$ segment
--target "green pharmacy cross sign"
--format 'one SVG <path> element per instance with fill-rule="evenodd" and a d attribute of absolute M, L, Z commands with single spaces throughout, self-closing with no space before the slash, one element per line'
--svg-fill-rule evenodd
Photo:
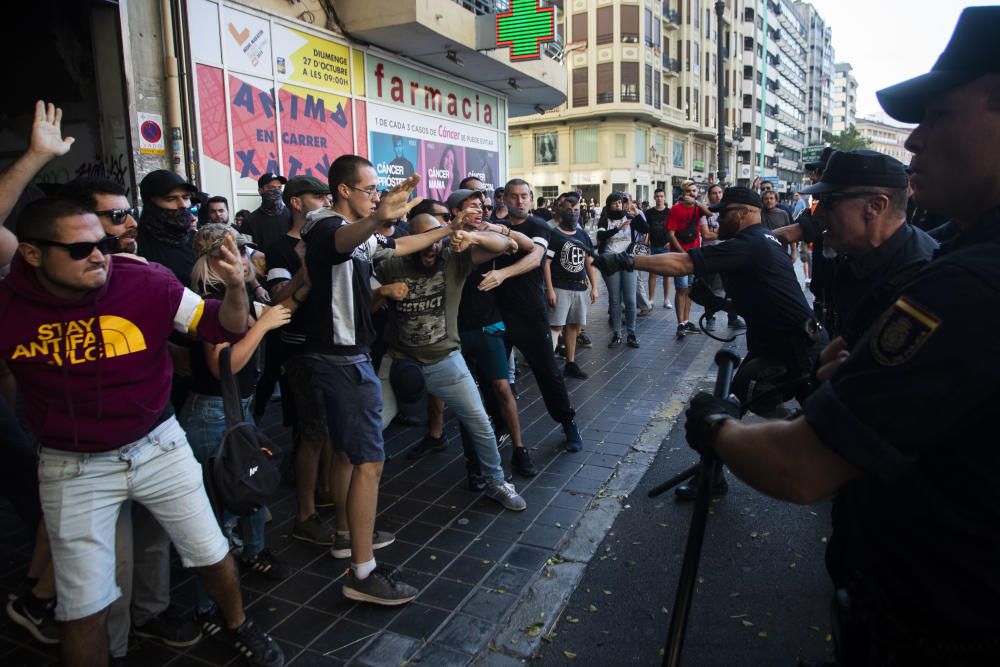
<path fill-rule="evenodd" d="M 555 21 L 554 8 L 550 7 L 540 8 L 537 0 L 511 0 L 510 11 L 496 15 L 496 39 L 498 47 L 509 46 L 511 61 L 540 59 L 540 43 L 555 39 Z"/>

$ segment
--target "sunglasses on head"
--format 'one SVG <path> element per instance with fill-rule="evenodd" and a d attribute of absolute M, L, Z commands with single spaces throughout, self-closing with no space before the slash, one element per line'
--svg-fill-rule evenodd
<path fill-rule="evenodd" d="M 130 215 L 134 219 L 138 219 L 138 209 L 133 207 L 134 208 L 118 209 L 114 209 L 95 211 L 94 213 L 99 216 L 109 217 L 111 220 L 113 225 L 119 225 L 124 223 L 126 217 Z"/>
<path fill-rule="evenodd" d="M 117 248 L 119 237 L 115 236 L 107 236 L 96 242 L 87 242 L 65 243 L 54 241 L 39 239 L 25 239 L 25 242 L 41 246 L 57 247 L 65 249 L 68 253 L 71 259 L 79 261 L 90 257 L 96 247 L 102 255 L 112 254 Z"/>

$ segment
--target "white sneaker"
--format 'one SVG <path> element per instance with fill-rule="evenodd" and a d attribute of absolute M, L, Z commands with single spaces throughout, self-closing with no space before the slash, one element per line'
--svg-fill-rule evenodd
<path fill-rule="evenodd" d="M 673 306 L 670 302 L 665 300 L 663 303 L 664 308 L 672 310 Z"/>
<path fill-rule="evenodd" d="M 486 496 L 500 503 L 506 509 L 514 511 L 523 511 L 527 506 L 525 501 L 516 491 L 515 487 L 510 483 L 502 483 L 486 488 Z"/>

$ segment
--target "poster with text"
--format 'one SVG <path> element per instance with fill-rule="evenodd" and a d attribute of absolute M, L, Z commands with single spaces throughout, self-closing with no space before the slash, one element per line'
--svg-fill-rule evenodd
<path fill-rule="evenodd" d="M 380 133 L 372 133 L 371 142 L 371 160 L 375 167 L 378 178 L 378 189 L 382 190 L 396 186 L 414 173 L 423 173 L 423 166 L 420 161 L 421 157 L 420 143 L 417 139 Z M 418 185 L 417 195 L 424 196 L 426 190 Z"/>
<path fill-rule="evenodd" d="M 465 148 L 448 143 L 424 141 L 422 145 L 423 153 L 423 169 L 421 173 L 429 196 L 440 201 L 445 201 L 451 192 L 459 189 L 459 183 L 463 177 L 465 166 Z"/>
<path fill-rule="evenodd" d="M 228 68 L 236 69 L 267 77 L 272 76 L 271 59 L 271 46 L 270 25 L 267 20 L 229 7 L 223 6 L 223 46 L 225 63 Z"/>
<path fill-rule="evenodd" d="M 275 71 L 279 81 L 304 84 L 321 88 L 325 90 L 350 94 L 351 90 L 351 80 L 350 49 L 346 46 L 280 25 L 276 24 L 273 31 L 274 45 Z"/>
<path fill-rule="evenodd" d="M 466 166 L 464 172 L 464 176 L 477 178 L 483 182 L 485 188 L 490 192 L 501 185 L 500 180 L 500 170 L 499 153 L 492 151 L 474 148 L 466 148 L 465 153 Z"/>
<path fill-rule="evenodd" d="M 232 142 L 235 161 L 233 168 L 236 173 L 238 190 L 257 190 L 257 178 L 266 172 L 281 173 L 277 141 L 277 130 L 275 102 L 270 86 L 270 82 L 245 75 L 229 74 L 230 111 L 232 126 Z"/>
<path fill-rule="evenodd" d="M 298 175 L 309 175 L 325 179 L 331 163 L 339 156 L 353 152 L 353 134 L 350 98 L 291 85 L 282 85 L 279 92 L 282 160 L 282 174 L 289 178 Z"/>

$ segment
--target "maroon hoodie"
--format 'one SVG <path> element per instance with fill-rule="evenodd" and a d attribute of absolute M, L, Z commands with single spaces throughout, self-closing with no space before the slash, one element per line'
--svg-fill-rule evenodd
<path fill-rule="evenodd" d="M 53 295 L 40 284 L 32 268 L 18 254 L 12 263 L 10 275 L 0 283 L 0 358 L 8 364 L 23 391 L 25 420 L 43 446 L 63 450 L 98 453 L 115 449 L 146 435 L 161 418 L 169 401 L 172 367 L 166 342 L 173 330 L 187 332 L 209 342 L 235 342 L 243 336 L 226 331 L 218 321 L 219 301 L 205 301 L 183 286 L 169 270 L 157 264 L 145 264 L 132 259 L 112 256 L 105 284 L 80 300 L 68 300 Z"/>

